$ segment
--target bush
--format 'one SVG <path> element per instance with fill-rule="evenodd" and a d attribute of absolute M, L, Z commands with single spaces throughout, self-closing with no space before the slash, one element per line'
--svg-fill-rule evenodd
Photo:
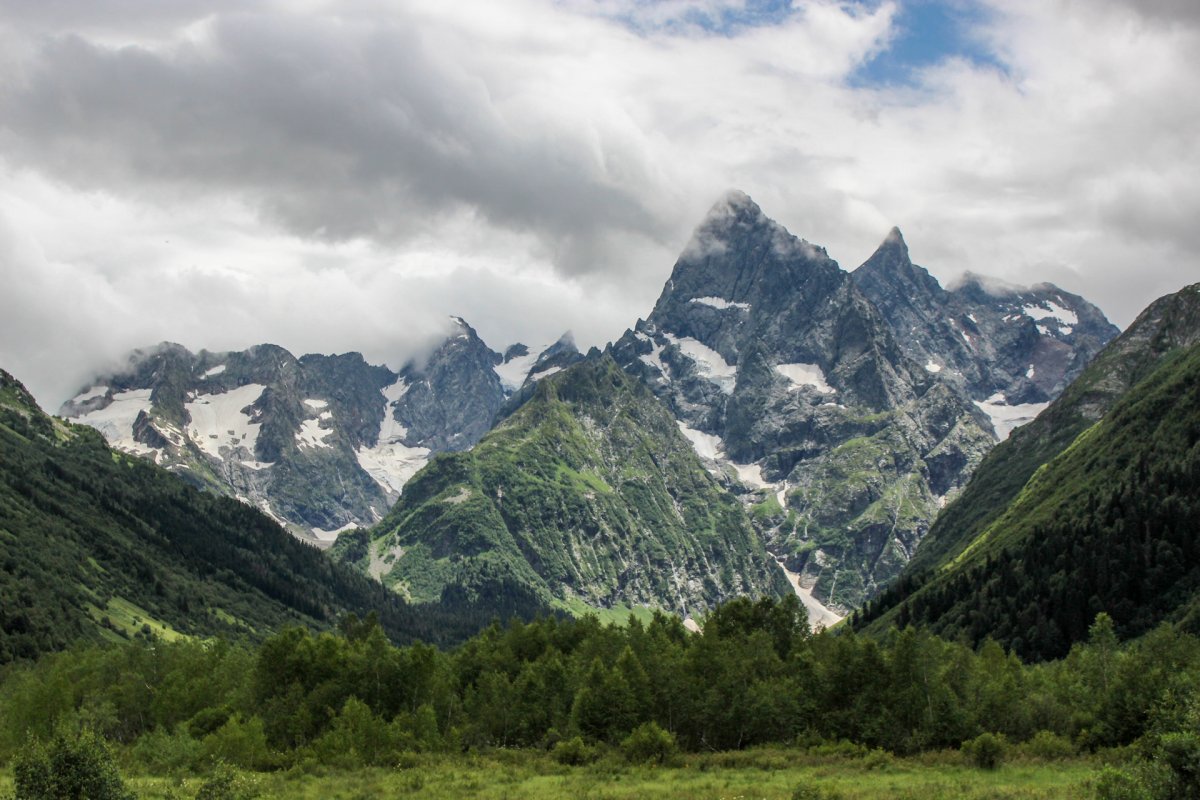
<path fill-rule="evenodd" d="M 178 773 L 183 770 L 196 769 L 203 761 L 203 748 L 201 742 L 189 736 L 186 725 L 180 725 L 172 734 L 162 729 L 157 729 L 140 737 L 131 748 L 131 753 L 136 763 L 148 773 L 158 775 Z"/>
<path fill-rule="evenodd" d="M 1006 744 L 1003 736 L 987 732 L 963 743 L 961 751 L 970 764 L 981 769 L 996 769 L 1004 759 Z"/>
<path fill-rule="evenodd" d="M 572 738 L 556 743 L 551 752 L 552 757 L 560 764 L 575 766 L 586 764 L 594 760 L 596 756 L 595 750 L 587 745 L 579 735 Z"/>
<path fill-rule="evenodd" d="M 835 789 L 823 788 L 812 783 L 807 782 L 797 786 L 792 795 L 792 800 L 842 800 L 843 795 Z"/>
<path fill-rule="evenodd" d="M 222 763 L 217 766 L 210 778 L 203 783 L 197 792 L 196 800 L 252 800 L 258 796 L 257 788 L 241 777 L 228 765 Z"/>
<path fill-rule="evenodd" d="M 1171 797 L 1189 800 L 1200 797 L 1200 736 L 1189 732 L 1167 733 L 1159 738 L 1155 754 L 1158 761 L 1166 765 L 1171 771 L 1172 784 Z"/>
<path fill-rule="evenodd" d="M 825 758 L 842 758 L 846 759 L 863 758 L 870 752 L 867 746 L 844 739 L 833 742 L 824 742 L 809 748 L 808 752 L 812 755 Z"/>
<path fill-rule="evenodd" d="M 202 752 L 204 757 L 213 762 L 224 761 L 246 769 L 257 770 L 267 769 L 276 765 L 276 760 L 272 755 L 267 744 L 263 721 L 256 716 L 247 721 L 235 715 L 219 728 L 202 740 Z"/>
<path fill-rule="evenodd" d="M 88 729 L 71 736 L 58 732 L 47 745 L 34 739 L 19 753 L 13 764 L 15 800 L 75 800 L 82 797 L 91 800 L 133 800 L 134 796 L 125 786 L 111 753 L 104 741 Z"/>
<path fill-rule="evenodd" d="M 1097 778 L 1094 791 L 1096 800 L 1153 800 L 1153 795 L 1141 778 L 1123 770 L 1110 766 L 1105 766 Z"/>
<path fill-rule="evenodd" d="M 650 761 L 661 764 L 674 757 L 677 751 L 676 741 L 673 735 L 653 722 L 647 722 L 635 729 L 621 744 L 621 748 L 627 760 L 632 763 L 642 763 Z"/>
<path fill-rule="evenodd" d="M 1048 731 L 1044 730 L 1038 732 L 1027 742 L 1021 748 L 1023 752 L 1032 757 L 1048 761 L 1059 760 L 1072 757 L 1075 753 L 1075 747 L 1068 738 Z"/>

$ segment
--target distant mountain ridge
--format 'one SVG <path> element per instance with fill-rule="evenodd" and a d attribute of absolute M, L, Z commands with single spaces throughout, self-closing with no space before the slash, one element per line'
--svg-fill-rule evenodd
<path fill-rule="evenodd" d="M 195 484 L 252 503 L 303 539 L 325 547 L 342 531 L 379 522 L 399 495 L 404 483 L 436 453 L 470 448 L 490 428 L 493 418 L 515 385 L 518 389 L 543 362 L 567 363 L 574 346 L 566 338 L 531 360 L 524 374 L 503 362 L 464 320 L 454 318 L 454 331 L 422 364 L 408 363 L 399 372 L 367 363 L 360 354 L 295 356 L 276 345 L 262 345 L 238 352 L 194 354 L 173 343 L 132 354 L 128 369 L 98 378 L 60 409 L 61 416 L 98 428 L 116 448 L 147 457 Z"/>
<path fill-rule="evenodd" d="M 287 625 L 331 628 L 346 612 L 364 616 L 373 611 L 394 640 L 452 641 L 467 636 L 481 625 L 478 616 L 431 607 L 414 610 L 393 594 L 296 540 L 259 512 L 232 499 L 197 491 L 149 461 L 111 451 L 97 431 L 47 416 L 15 377 L 0 372 L 0 665 L 66 647 L 75 641 L 138 637 L 214 636 L 261 639 Z"/>
<path fill-rule="evenodd" d="M 1070 383 L 1118 331 L 1092 303 L 1046 282 L 1025 289 L 966 272 L 953 290 L 946 290 L 923 268 L 913 264 L 900 230 L 894 227 L 873 255 L 850 275 L 886 318 L 906 354 L 926 369 L 961 384 L 969 395 L 991 417 L 999 439 L 1006 437 L 1013 424 L 1027 422 Z"/>

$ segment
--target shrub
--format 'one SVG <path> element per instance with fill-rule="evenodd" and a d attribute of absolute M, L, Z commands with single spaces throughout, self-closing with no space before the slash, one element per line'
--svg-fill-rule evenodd
<path fill-rule="evenodd" d="M 210 777 L 203 783 L 197 792 L 196 800 L 252 800 L 258 796 L 258 792 L 256 788 L 244 779 L 240 778 L 232 768 L 221 762 Z"/>
<path fill-rule="evenodd" d="M 874 770 L 886 770 L 895 765 L 895 757 L 891 752 L 878 748 L 872 750 L 863 757 L 862 762 L 862 766 L 867 769 Z"/>
<path fill-rule="evenodd" d="M 1110 766 L 1105 766 L 1101 771 L 1096 781 L 1094 791 L 1096 800 L 1152 800 L 1153 795 L 1141 778 L 1123 770 Z"/>
<path fill-rule="evenodd" d="M 842 800 L 843 795 L 836 790 L 828 788 L 824 788 L 812 783 L 807 782 L 797 786 L 792 795 L 792 800 Z"/>
<path fill-rule="evenodd" d="M 1171 774 L 1171 785 L 1170 795 L 1172 799 L 1189 800 L 1200 797 L 1200 736 L 1190 732 L 1167 733 L 1160 737 L 1155 750 L 1156 760 L 1168 767 Z"/>
<path fill-rule="evenodd" d="M 632 763 L 642 763 L 650 761 L 657 763 L 664 763 L 675 755 L 677 748 L 674 736 L 653 722 L 647 722 L 636 728 L 621 744 L 621 748 L 627 760 Z"/>
<path fill-rule="evenodd" d="M 1023 751 L 1032 757 L 1049 761 L 1069 758 L 1075 754 L 1075 747 L 1068 738 L 1045 730 L 1040 730 L 1029 741 L 1022 746 Z"/>
<path fill-rule="evenodd" d="M 200 765 L 203 760 L 203 747 L 201 742 L 189 736 L 186 725 L 181 725 L 173 732 L 157 729 L 140 737 L 131 748 L 132 755 L 138 764 L 151 774 L 166 774 L 194 768 Z"/>
<path fill-rule="evenodd" d="M 596 756 L 595 750 L 586 744 L 579 735 L 572 738 L 556 743 L 551 752 L 552 757 L 560 764 L 575 766 L 586 764 L 594 760 Z"/>
<path fill-rule="evenodd" d="M 961 751 L 970 764 L 982 769 L 996 769 L 1004 758 L 1006 746 L 1003 736 L 986 732 L 973 739 L 963 743 Z"/>
<path fill-rule="evenodd" d="M 235 715 L 219 728 L 202 740 L 202 751 L 204 756 L 211 761 L 225 761 L 246 769 L 257 770 L 268 769 L 276 764 L 267 744 L 263 721 L 257 715 L 246 721 Z"/>
<path fill-rule="evenodd" d="M 15 800 L 74 800 L 79 797 L 94 800 L 133 800 L 134 796 L 125 786 L 111 753 L 104 741 L 88 729 L 74 735 L 56 734 L 47 745 L 35 740 L 31 742 L 18 754 L 13 765 Z"/>

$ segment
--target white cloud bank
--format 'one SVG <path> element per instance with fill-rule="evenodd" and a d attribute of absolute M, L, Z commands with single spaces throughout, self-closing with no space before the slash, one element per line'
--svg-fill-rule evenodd
<path fill-rule="evenodd" d="M 98 7 L 87 0 L 50 0 L 0 7 L 0 317 L 0 361 L 51 407 L 78 387 L 90 366 L 162 339 L 218 350 L 271 341 L 298 352 L 357 350 L 394 366 L 422 349 L 447 313 L 461 314 L 497 349 L 517 339 L 547 341 L 571 327 L 583 346 L 604 343 L 647 312 L 692 228 L 725 188 L 741 187 L 792 231 L 822 245 L 848 269 L 864 259 L 894 223 L 903 227 L 916 259 L 945 280 L 966 269 L 1020 282 L 1052 280 L 1097 302 L 1121 325 L 1152 299 L 1197 278 L 1200 101 L 1189 89 L 1200 76 L 1200 20 L 1189 2 L 996 1 L 972 34 L 1004 69 L 950 59 L 922 72 L 916 86 L 857 87 L 851 76 L 894 37 L 899 2 L 865 5 L 811 0 L 769 24 L 709 32 L 695 22 L 741 3 L 514 0 L 504 2 L 162 2 L 125 0 Z"/>

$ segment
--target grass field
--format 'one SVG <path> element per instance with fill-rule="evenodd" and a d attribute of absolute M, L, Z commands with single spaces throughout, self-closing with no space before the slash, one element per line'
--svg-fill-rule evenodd
<path fill-rule="evenodd" d="M 1006 798 L 1067 800 L 1089 798 L 1088 783 L 1095 770 L 1095 762 L 1082 760 L 1006 764 L 991 772 L 964 766 L 957 754 L 936 754 L 918 759 L 892 759 L 881 754 L 857 759 L 818 759 L 796 751 L 771 750 L 686 757 L 676 765 L 665 767 L 634 767 L 607 761 L 580 767 L 562 767 L 543 755 L 517 751 L 458 757 L 432 756 L 411 758 L 394 769 L 328 770 L 320 768 L 272 773 L 242 773 L 237 776 L 234 796 L 241 798 L 316 800 L 364 800 L 395 797 L 448 798 L 590 798 L 608 800 L 682 799 L 713 800 L 1001 800 Z M 192 800 L 206 780 L 202 777 L 160 778 L 132 776 L 127 783 L 142 800 Z M 12 792 L 11 775 L 0 773 L 0 798 Z"/>

